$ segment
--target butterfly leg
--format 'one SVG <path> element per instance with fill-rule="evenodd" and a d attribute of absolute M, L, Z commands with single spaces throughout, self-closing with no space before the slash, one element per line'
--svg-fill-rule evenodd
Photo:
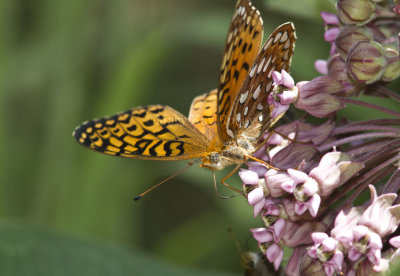
<path fill-rule="evenodd" d="M 225 181 L 238 171 L 242 165 L 243 164 L 238 164 L 230 173 L 221 180 L 221 183 L 225 186 L 235 191 L 244 196 L 245 196 L 244 192 L 243 192 L 236 188 L 231 186 L 225 182 Z"/>
<path fill-rule="evenodd" d="M 275 167 L 269 164 L 262 160 L 255 157 L 246 155 L 245 157 L 245 161 L 247 161 L 249 159 L 256 161 L 266 166 L 271 169 L 277 170 L 278 171 L 282 171 L 282 170 Z"/>
<path fill-rule="evenodd" d="M 234 197 L 238 194 L 227 196 L 225 196 L 221 195 L 218 191 L 216 182 L 215 171 L 213 171 L 213 173 L 214 187 L 217 197 L 223 199 L 229 199 Z"/>

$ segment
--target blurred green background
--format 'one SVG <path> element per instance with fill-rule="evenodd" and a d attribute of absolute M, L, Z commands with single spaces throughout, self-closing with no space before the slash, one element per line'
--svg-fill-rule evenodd
<path fill-rule="evenodd" d="M 186 162 L 163 162 L 132 160 L 111 157 L 92 152 L 81 146 L 71 136 L 73 129 L 83 121 L 112 114 L 140 105 L 159 103 L 169 105 L 187 115 L 193 97 L 215 88 L 225 39 L 235 3 L 235 0 L 62 0 L 2 0 L 0 4 L 0 189 L 0 275 L 188 275 L 187 271 L 197 271 L 201 275 L 210 275 L 211 271 L 219 275 L 242 275 L 238 251 L 226 228 L 230 226 L 241 244 L 254 246 L 254 242 L 247 242 L 250 235 L 249 228 L 261 226 L 261 222 L 252 218 L 252 210 L 241 197 L 225 200 L 218 199 L 213 188 L 212 173 L 193 167 L 162 186 L 138 202 L 132 200 L 135 196 L 184 167 Z M 316 58 L 327 58 L 329 46 L 323 39 L 323 23 L 319 16 L 321 10 L 333 10 L 332 2 L 321 0 L 253 0 L 253 4 L 262 12 L 266 37 L 277 26 L 287 21 L 294 21 L 298 38 L 291 71 L 296 81 L 308 80 L 318 75 L 312 66 Z M 239 187 L 240 180 L 235 176 L 228 182 Z M 221 187 L 220 192 L 227 195 L 232 192 Z M 217 175 L 221 178 L 229 172 L 224 170 Z"/>

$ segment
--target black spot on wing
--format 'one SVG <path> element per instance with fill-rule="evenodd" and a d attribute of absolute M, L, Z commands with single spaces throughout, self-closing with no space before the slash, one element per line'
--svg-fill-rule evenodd
<path fill-rule="evenodd" d="M 131 132 L 136 130 L 137 129 L 137 125 L 134 124 L 130 126 L 126 129 Z"/>
<path fill-rule="evenodd" d="M 153 145 L 149 150 L 150 155 L 154 157 L 158 156 L 157 152 L 155 150 L 161 143 L 162 145 L 162 141 L 159 141 Z"/>
<path fill-rule="evenodd" d="M 156 114 L 157 114 L 164 111 L 166 109 L 163 107 L 158 108 L 153 110 L 150 110 L 151 113 Z"/>
<path fill-rule="evenodd" d="M 150 127 L 148 126 L 153 126 L 154 125 L 154 121 L 150 119 L 151 120 L 148 120 L 143 123 L 144 125 Z"/>
<path fill-rule="evenodd" d="M 90 139 L 88 134 L 87 133 L 87 129 L 90 127 L 94 128 L 94 122 L 92 121 L 88 121 L 90 122 L 85 122 L 85 123 L 79 126 L 74 130 L 73 135 L 74 137 L 79 143 L 84 145 L 85 146 L 90 146 L 92 140 Z M 83 135 L 85 132 L 86 136 L 84 139 Z M 99 139 L 96 136 L 97 140 Z"/>

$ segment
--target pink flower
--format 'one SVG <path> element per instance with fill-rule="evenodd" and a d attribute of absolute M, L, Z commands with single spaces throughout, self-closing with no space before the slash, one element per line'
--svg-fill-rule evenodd
<path fill-rule="evenodd" d="M 357 261 L 362 256 L 366 256 L 371 263 L 377 266 L 381 265 L 380 264 L 381 256 L 382 242 L 380 236 L 374 232 L 369 230 L 368 228 L 362 225 L 358 225 L 352 229 L 353 231 L 353 240 L 350 244 L 350 249 L 348 254 L 348 258 L 353 261 Z"/>
<path fill-rule="evenodd" d="M 360 219 L 361 214 L 366 208 L 360 207 L 355 207 L 348 209 L 340 211 L 335 220 L 335 226 L 331 232 L 331 236 L 344 244 L 344 245 L 349 244 L 353 241 L 353 234 L 352 230 L 358 223 Z"/>
<path fill-rule="evenodd" d="M 384 194 L 378 197 L 374 186 L 370 185 L 369 186 L 371 194 L 371 204 L 364 212 L 360 219 L 359 224 L 366 226 L 370 229 L 373 229 L 380 237 L 384 237 L 392 233 L 397 229 L 400 222 L 400 205 L 392 205 L 397 197 L 397 195 L 393 193 Z"/>
<path fill-rule="evenodd" d="M 309 177 L 306 173 L 292 169 L 288 169 L 288 174 L 292 179 L 281 183 L 282 189 L 288 192 L 293 194 L 296 200 L 295 206 L 295 210 L 296 214 L 301 215 L 308 210 L 313 217 L 317 215 L 321 200 L 320 196 L 318 194 L 318 184 L 313 178 Z"/>
<path fill-rule="evenodd" d="M 285 190 L 283 189 L 282 185 L 290 185 L 294 181 L 293 180 L 287 173 L 283 172 L 279 172 L 275 170 L 269 170 L 265 175 L 265 181 L 269 191 L 270 191 L 271 196 L 276 197 L 282 196 L 282 195 L 286 194 Z"/>
<path fill-rule="evenodd" d="M 323 75 L 328 75 L 328 65 L 326 60 L 323 60 L 319 59 L 314 62 L 314 66 L 317 71 L 318 72 Z"/>
<path fill-rule="evenodd" d="M 389 241 L 390 244 L 395 248 L 396 248 L 396 249 L 391 258 L 392 259 L 397 259 L 400 255 L 400 236 L 394 236 L 396 237 L 392 237 Z"/>
<path fill-rule="evenodd" d="M 275 86 L 280 85 L 290 89 L 294 87 L 294 81 L 292 77 L 283 69 L 282 69 L 281 73 L 275 71 L 272 73 L 273 85 Z"/>
<path fill-rule="evenodd" d="M 321 12 L 321 17 L 322 17 L 324 21 L 325 27 L 324 39 L 331 44 L 330 56 L 331 55 L 336 51 L 335 41 L 337 37 L 340 32 L 339 24 L 339 20 L 337 16 L 334 14 L 327 12 Z"/>
<path fill-rule="evenodd" d="M 250 170 L 242 169 L 239 171 L 239 175 L 243 182 L 247 185 L 258 185 L 260 180 L 259 177 L 256 172 Z"/>
<path fill-rule="evenodd" d="M 308 249 L 308 255 L 313 258 L 317 259 L 323 263 L 324 268 L 326 275 L 332 275 L 336 272 L 341 272 L 344 258 L 343 254 L 338 248 L 338 241 L 330 237 L 325 233 L 315 232 L 311 235 L 313 240 L 314 244 L 311 248 Z"/>
<path fill-rule="evenodd" d="M 323 264 L 326 274 L 329 276 L 333 275 L 336 272 L 340 273 L 341 271 L 344 257 L 342 252 L 340 251 L 335 251 L 335 252 L 329 261 L 328 261 Z"/>
<path fill-rule="evenodd" d="M 307 174 L 303 172 L 291 169 L 288 170 L 288 174 L 291 178 L 291 181 L 287 181 L 282 183 L 281 185 L 282 189 L 283 189 L 289 193 L 293 193 L 297 185 L 301 183 L 304 183 L 309 179 Z"/>
<path fill-rule="evenodd" d="M 267 258 L 269 262 L 273 263 L 275 269 L 278 270 L 283 258 L 283 251 L 274 238 L 274 236 L 269 229 L 265 228 L 255 228 L 250 230 L 258 243 L 260 248 L 263 252 Z"/>
<path fill-rule="evenodd" d="M 274 240 L 274 237 L 272 233 L 266 228 L 252 228 L 254 229 L 250 229 L 254 238 L 259 243 L 265 243 L 270 242 Z"/>
<path fill-rule="evenodd" d="M 324 34 L 324 38 L 327 42 L 334 43 L 336 39 L 340 32 L 340 28 L 339 27 L 335 27 L 327 30 L 326 31 Z"/>
<path fill-rule="evenodd" d="M 278 270 L 282 261 L 283 257 L 283 251 L 278 244 L 273 244 L 267 249 L 266 254 L 266 256 L 269 262 L 273 263 L 275 270 Z"/>
<path fill-rule="evenodd" d="M 320 195 L 323 196 L 327 196 L 331 194 L 333 190 L 340 186 L 351 177 L 357 173 L 363 166 L 361 163 L 352 162 L 350 156 L 346 154 L 338 152 L 331 152 L 324 155 L 321 160 L 318 166 L 310 171 L 309 176 L 315 179 L 319 183 Z"/>
<path fill-rule="evenodd" d="M 284 233 L 286 224 L 286 222 L 284 219 L 277 217 L 272 216 L 272 219 L 269 220 L 268 214 L 264 214 L 263 219 L 265 224 L 274 236 L 274 240 L 277 242 L 279 241 Z"/>
<path fill-rule="evenodd" d="M 310 213 L 312 217 L 316 217 L 320 206 L 321 200 L 320 196 L 318 194 L 314 194 L 310 199 L 304 202 L 298 201 L 295 204 L 295 210 L 298 215 L 302 215 L 303 214 L 308 210 Z"/>
<path fill-rule="evenodd" d="M 339 25 L 339 21 L 338 17 L 334 14 L 329 12 L 322 11 L 320 14 L 324 22 L 325 26 L 334 25 Z"/>
<path fill-rule="evenodd" d="M 297 95 L 297 87 L 294 86 L 294 81 L 292 77 L 284 70 L 282 70 L 281 73 L 274 71 L 272 74 L 273 83 L 274 87 L 273 91 L 268 97 L 268 104 L 273 106 L 270 117 L 274 119 L 284 114 L 289 108 L 291 103 L 296 99 Z"/>
<path fill-rule="evenodd" d="M 400 248 L 400 236 L 394 236 L 396 237 L 392 237 L 389 241 L 389 242 L 392 246 L 396 248 Z"/>
<path fill-rule="evenodd" d="M 239 172 L 239 176 L 243 182 L 243 188 L 247 194 L 248 202 L 250 205 L 254 206 L 254 218 L 258 215 L 263 208 L 266 202 L 267 190 L 264 179 L 262 178 L 260 179 L 258 174 L 254 171 L 250 170 L 242 169 Z"/>

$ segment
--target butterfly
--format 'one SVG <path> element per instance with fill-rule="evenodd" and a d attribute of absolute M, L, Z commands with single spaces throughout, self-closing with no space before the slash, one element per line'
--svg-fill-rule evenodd
<path fill-rule="evenodd" d="M 290 64 L 296 38 L 295 30 L 292 23 L 286 23 L 280 26 L 271 34 L 262 47 L 263 23 L 258 10 L 251 4 L 250 0 L 238 0 L 227 37 L 217 89 L 197 97 L 192 102 L 188 118 L 169 106 L 158 105 L 141 106 L 115 115 L 85 122 L 76 128 L 73 135 L 79 143 L 93 150 L 109 155 L 138 159 L 161 160 L 174 160 L 197 159 L 201 161 L 200 166 L 214 170 L 220 170 L 232 164 L 242 165 L 263 143 L 262 134 L 273 126 L 279 118 L 270 118 L 273 106 L 268 104 L 268 98 L 273 88 L 272 71 L 289 70 Z"/>

